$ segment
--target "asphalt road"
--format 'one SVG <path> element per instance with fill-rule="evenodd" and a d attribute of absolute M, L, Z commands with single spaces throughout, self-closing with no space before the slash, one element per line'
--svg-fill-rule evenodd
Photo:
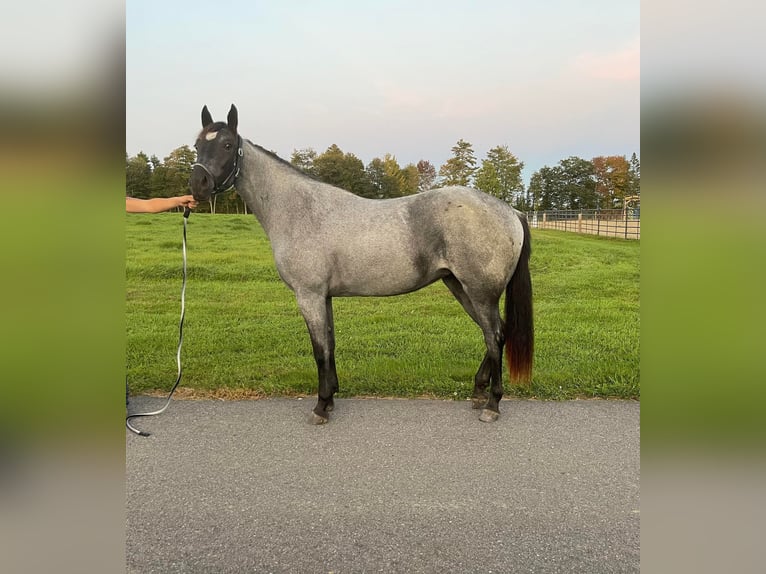
<path fill-rule="evenodd" d="M 306 421 L 314 400 L 277 399 L 258 401 L 174 401 L 162 416 L 134 419 L 134 425 L 154 434 L 147 438 L 126 433 L 127 508 L 126 567 L 129 573 L 392 573 L 639 572 L 640 513 L 639 508 L 639 403 L 632 401 L 587 401 L 553 402 L 503 400 L 497 423 L 481 423 L 467 401 L 339 399 L 328 425 L 311 427 Z M 137 397 L 131 400 L 131 413 L 159 407 L 163 399 Z"/>

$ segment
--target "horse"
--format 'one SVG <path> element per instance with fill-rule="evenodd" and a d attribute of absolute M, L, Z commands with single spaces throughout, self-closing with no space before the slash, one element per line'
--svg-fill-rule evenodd
<path fill-rule="evenodd" d="M 318 400 L 309 417 L 310 424 L 325 424 L 335 406 L 333 397 L 339 388 L 335 362 L 335 332 L 332 301 L 334 297 L 396 295 L 414 292 L 441 279 L 482 332 L 487 351 L 474 378 L 473 408 L 481 410 L 480 421 L 496 422 L 503 393 L 502 355 L 504 345 L 511 383 L 527 384 L 531 379 L 534 339 L 531 277 L 529 272 L 530 232 L 525 215 L 497 198 L 467 187 L 451 186 L 393 199 L 368 199 L 312 178 L 271 152 L 238 135 L 238 109 L 232 104 L 225 122 L 214 122 L 206 105 L 201 110 L 202 129 L 195 142 L 197 156 L 188 183 L 197 202 L 208 201 L 212 195 L 234 188 L 260 223 L 268 237 L 279 276 L 293 292 L 308 329 L 318 374 Z M 505 320 L 501 319 L 499 303 L 505 292 Z"/>

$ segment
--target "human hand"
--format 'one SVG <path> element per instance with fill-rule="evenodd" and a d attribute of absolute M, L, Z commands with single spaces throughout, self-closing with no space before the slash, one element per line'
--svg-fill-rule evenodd
<path fill-rule="evenodd" d="M 184 195 L 177 198 L 179 207 L 187 207 L 191 209 L 195 208 L 197 206 L 197 202 L 192 195 Z"/>

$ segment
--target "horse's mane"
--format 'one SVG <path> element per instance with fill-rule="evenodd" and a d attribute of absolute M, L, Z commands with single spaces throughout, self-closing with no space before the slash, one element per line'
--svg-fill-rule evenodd
<path fill-rule="evenodd" d="M 313 181 L 321 181 L 310 174 L 304 172 L 289 162 L 285 160 L 272 151 L 268 150 L 246 138 L 242 138 L 248 143 L 257 149 L 278 162 L 279 163 L 287 167 L 294 172 Z"/>

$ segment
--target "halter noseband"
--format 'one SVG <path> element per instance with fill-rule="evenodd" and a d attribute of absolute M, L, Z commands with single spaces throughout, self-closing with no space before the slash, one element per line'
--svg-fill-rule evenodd
<path fill-rule="evenodd" d="M 239 167 L 240 159 L 243 157 L 242 142 L 241 136 L 238 135 L 238 148 L 234 163 L 233 169 L 225 179 L 219 184 L 214 187 L 211 193 L 211 196 L 219 194 L 230 190 L 234 188 L 234 183 L 239 174 Z M 213 182 L 215 182 L 215 178 L 209 170 L 202 163 L 192 163 L 192 169 L 196 166 L 200 167 L 209 175 Z"/>

